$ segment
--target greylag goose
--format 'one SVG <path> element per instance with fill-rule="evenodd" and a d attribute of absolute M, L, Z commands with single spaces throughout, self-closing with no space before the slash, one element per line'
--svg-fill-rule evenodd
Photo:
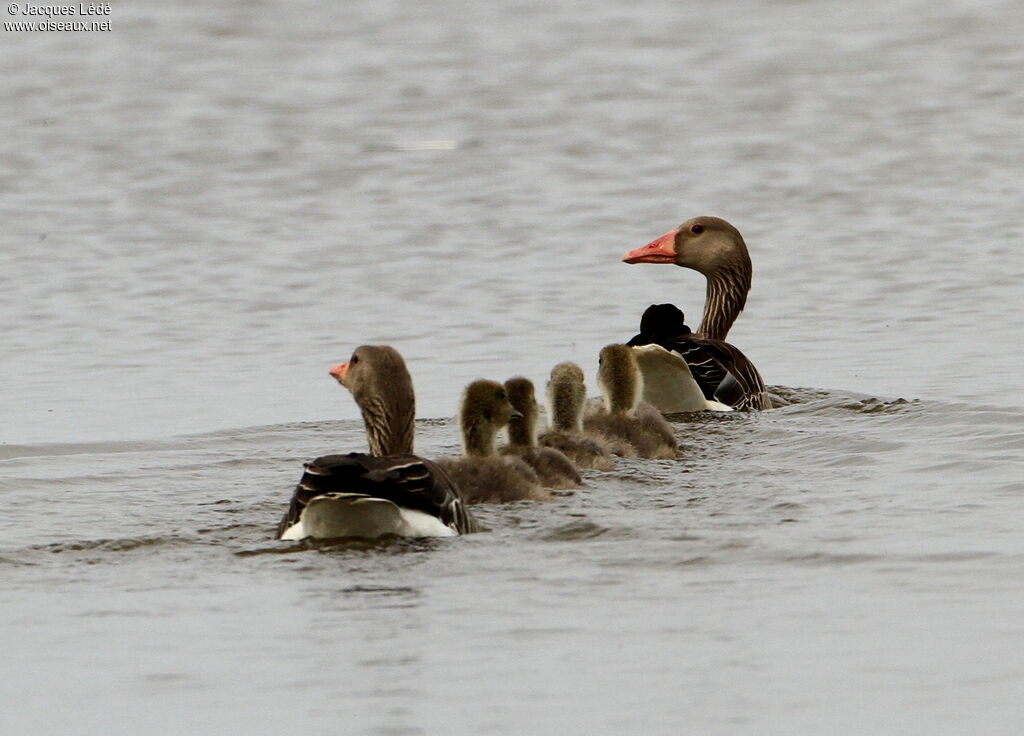
<path fill-rule="evenodd" d="M 582 484 L 578 470 L 565 454 L 556 449 L 538 446 L 537 423 L 539 411 L 533 383 L 525 377 L 515 377 L 504 382 L 506 394 L 511 405 L 520 415 L 510 418 L 508 425 L 509 444 L 500 449 L 500 454 L 520 457 L 533 468 L 543 485 L 549 488 L 564 489 L 579 489 Z"/>
<path fill-rule="evenodd" d="M 732 325 L 744 307 L 751 284 L 752 267 L 747 248 L 742 236 L 736 228 L 722 218 L 702 216 L 691 219 L 648 244 L 624 254 L 623 261 L 630 264 L 642 263 L 673 264 L 698 271 L 706 277 L 706 296 L 702 321 L 693 339 L 718 340 L 718 345 L 705 345 L 700 354 L 691 353 L 697 362 L 716 361 L 708 355 L 716 351 L 724 362 L 731 361 L 744 375 L 737 375 L 719 363 L 719 382 L 711 392 L 715 398 L 736 408 L 771 408 L 771 403 L 759 375 L 751 362 L 738 350 L 724 342 Z M 681 376 L 678 362 L 674 371 L 669 360 L 675 350 L 667 349 L 665 355 L 652 348 L 646 348 L 647 358 L 641 365 L 651 393 L 660 388 L 678 400 L 679 391 L 669 385 L 673 379 L 688 383 Z M 711 373 L 705 372 L 702 388 L 706 391 L 710 388 Z M 692 385 L 686 385 L 686 395 L 692 395 Z M 664 411 L 680 410 L 658 405 Z M 649 344 L 660 344 L 656 339 Z M 757 391 L 758 382 L 763 390 Z"/>
<path fill-rule="evenodd" d="M 461 407 L 460 416 L 464 455 L 456 458 L 442 458 L 437 461 L 449 474 L 458 486 L 466 503 L 503 503 L 523 500 L 550 501 L 553 497 L 542 485 L 535 471 L 523 459 L 512 456 L 501 456 L 496 453 L 495 444 L 497 432 L 519 413 L 509 403 L 504 386 L 494 381 L 478 380 L 466 387 Z"/>
<path fill-rule="evenodd" d="M 390 534 L 409 537 L 446 536 L 479 531 L 477 522 L 465 507 L 457 486 L 443 469 L 435 463 L 413 454 L 415 403 L 412 381 L 401 355 L 392 347 L 363 345 L 354 351 L 349 361 L 332 367 L 329 373 L 351 392 L 363 416 L 370 452 L 320 456 L 307 465 L 276 534 L 281 539 L 357 537 L 372 538 Z"/>
<path fill-rule="evenodd" d="M 571 362 L 562 362 L 552 369 L 547 387 L 547 399 L 550 428 L 539 436 L 538 441 L 543 446 L 559 450 L 579 467 L 608 471 L 614 469 L 611 447 L 605 439 L 597 435 L 585 435 L 583 427 L 583 411 L 586 400 L 583 369 Z"/>
<path fill-rule="evenodd" d="M 643 389 L 643 379 L 634 350 L 627 345 L 615 344 L 604 347 L 601 351 L 599 361 L 598 380 L 604 401 L 604 407 L 584 417 L 584 429 L 629 442 L 641 458 L 675 458 L 678 447 L 671 427 L 658 410 L 648 404 L 641 404 L 640 400 Z"/>

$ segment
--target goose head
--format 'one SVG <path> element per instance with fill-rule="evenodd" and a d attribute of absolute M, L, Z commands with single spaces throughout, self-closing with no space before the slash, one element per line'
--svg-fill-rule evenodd
<path fill-rule="evenodd" d="M 495 453 L 494 445 L 496 433 L 512 419 L 522 415 L 510 404 L 505 386 L 494 381 L 484 380 L 477 380 L 468 385 L 464 393 L 460 414 L 465 454 L 471 456 L 489 456 Z"/>
<path fill-rule="evenodd" d="M 691 219 L 648 244 L 625 254 L 622 260 L 627 263 L 669 263 L 695 270 L 706 276 L 707 288 L 703 315 L 698 332 L 714 339 L 725 340 L 730 328 L 744 307 L 752 278 L 752 267 L 746 245 L 739 231 L 725 220 L 715 217 L 703 216 Z"/>
<path fill-rule="evenodd" d="M 552 369 L 547 387 L 548 410 L 552 427 L 558 431 L 582 433 L 582 417 L 586 394 L 583 371 L 576 363 L 564 362 L 558 364 Z"/>
<path fill-rule="evenodd" d="M 749 254 L 742 236 L 736 228 L 722 218 L 702 216 L 690 219 L 646 245 L 626 253 L 622 260 L 627 263 L 667 263 L 693 269 L 711 278 L 721 271 L 728 271 L 740 267 L 750 268 Z"/>
<path fill-rule="evenodd" d="M 350 391 L 362 413 L 372 456 L 412 453 L 415 412 L 415 398 L 412 380 L 401 355 L 394 348 L 384 345 L 364 345 L 355 349 L 349 361 L 335 365 L 329 370 L 329 374 Z"/>
<path fill-rule="evenodd" d="M 620 344 L 604 346 L 599 355 L 598 382 L 609 414 L 631 414 L 638 406 L 643 389 L 641 372 L 634 352 L 631 347 Z"/>
<path fill-rule="evenodd" d="M 511 418 L 508 423 L 509 444 L 529 447 L 537 446 L 536 428 L 539 411 L 533 383 L 529 379 L 522 377 L 515 377 L 506 381 L 504 385 L 508 400 L 514 410 L 518 412 L 521 416 Z"/>

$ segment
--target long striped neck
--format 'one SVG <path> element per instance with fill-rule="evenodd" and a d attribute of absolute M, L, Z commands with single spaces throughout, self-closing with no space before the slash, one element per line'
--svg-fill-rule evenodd
<path fill-rule="evenodd" d="M 703 316 L 698 332 L 708 338 L 724 341 L 731 327 L 744 307 L 751 284 L 751 265 L 748 257 L 727 267 L 719 268 L 713 273 L 707 275 L 707 288 Z"/>
<path fill-rule="evenodd" d="M 361 406 L 369 447 L 370 454 L 376 456 L 385 456 L 414 453 L 414 424 L 415 410 L 413 404 L 399 406 L 378 400 L 372 400 Z"/>

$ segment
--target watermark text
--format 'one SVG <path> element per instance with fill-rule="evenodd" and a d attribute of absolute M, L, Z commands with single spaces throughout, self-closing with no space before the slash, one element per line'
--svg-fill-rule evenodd
<path fill-rule="evenodd" d="M 67 5 L 44 5 L 29 3 L 11 3 L 7 5 L 8 15 L 26 18 L 18 21 L 4 21 L 4 31 L 27 31 L 32 32 L 45 31 L 110 31 L 112 8 L 110 3 L 82 3 Z"/>

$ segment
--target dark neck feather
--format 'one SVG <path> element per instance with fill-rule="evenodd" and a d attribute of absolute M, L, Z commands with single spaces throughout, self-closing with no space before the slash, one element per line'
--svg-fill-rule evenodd
<path fill-rule="evenodd" d="M 706 337 L 724 341 L 732 325 L 744 307 L 751 284 L 751 267 L 748 256 L 744 262 L 740 261 L 725 267 L 717 269 L 714 273 L 707 276 L 706 298 L 702 320 L 698 332 Z"/>
<path fill-rule="evenodd" d="M 414 448 L 414 422 L 415 412 L 414 405 L 410 403 L 401 407 L 378 400 L 369 400 L 361 408 L 368 440 L 370 454 L 376 456 L 385 456 L 412 453 Z"/>

